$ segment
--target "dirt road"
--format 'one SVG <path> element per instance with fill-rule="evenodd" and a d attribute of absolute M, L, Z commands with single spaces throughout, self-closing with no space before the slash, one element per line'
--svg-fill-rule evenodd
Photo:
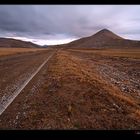
<path fill-rule="evenodd" d="M 16 98 L 0 117 L 0 128 L 3 129 L 99 129 L 140 129 L 140 85 L 139 83 L 140 59 L 128 58 L 117 56 L 100 55 L 92 53 L 87 53 L 83 51 L 67 50 L 59 50 L 43 67 L 39 72 Z M 48 51 L 40 54 L 27 57 L 20 59 L 21 55 L 20 54 L 19 59 L 10 59 L 8 63 L 2 61 L 3 67 L 1 67 L 3 73 L 0 77 L 10 82 L 2 82 L 3 86 L 0 87 L 1 91 L 7 91 L 6 87 L 10 85 L 13 87 L 11 83 L 12 79 L 16 79 L 19 80 L 19 84 L 28 77 L 27 73 L 30 73 L 43 62 L 50 53 Z M 15 68 L 9 78 L 8 74 L 14 68 Z M 1 92 L 1 98 L 5 92 Z M 21 74 L 26 71 L 26 74 Z M 17 72 L 21 70 L 21 73 Z"/>
<path fill-rule="evenodd" d="M 1 57 L 0 68 L 0 76 L 1 80 L 0 89 L 0 116 L 3 112 L 10 104 L 14 99 L 24 88 L 30 81 L 39 71 L 49 59 L 53 54 L 51 51 L 45 52 L 47 51 L 38 51 L 40 52 L 31 53 L 27 53 L 20 55 L 6 56 L 8 57 L 2 58 Z"/>

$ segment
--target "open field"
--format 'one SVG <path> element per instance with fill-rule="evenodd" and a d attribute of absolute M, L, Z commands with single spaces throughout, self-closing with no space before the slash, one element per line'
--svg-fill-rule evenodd
<path fill-rule="evenodd" d="M 83 52 L 88 54 L 92 54 L 95 55 L 93 54 L 97 55 L 95 54 L 99 55 L 110 56 L 126 57 L 130 58 L 128 57 L 133 58 L 140 58 L 140 49 L 139 48 L 131 49 L 127 48 L 129 49 L 70 49 L 68 50 Z"/>
<path fill-rule="evenodd" d="M 0 56 L 10 55 L 24 53 L 29 52 L 33 52 L 38 51 L 45 50 L 47 49 L 41 48 L 1 48 L 0 46 Z"/>
<path fill-rule="evenodd" d="M 3 129 L 98 129 L 140 129 L 140 59 L 138 56 L 139 50 L 135 51 L 135 50 L 128 51 L 122 50 L 91 50 L 61 49 L 56 52 L 48 62 L 21 92 L 3 113 L 0 117 L 0 128 Z M 0 62 L 1 90 L 5 95 L 12 94 L 11 89 L 15 84 L 15 88 L 23 83 L 23 82 L 30 74 L 33 71 L 53 52 L 57 50 L 51 50 L 47 50 L 38 54 L 34 52 L 32 54 L 25 56 L 20 55 L 19 59 L 14 60 L 14 58 L 4 62 Z M 12 75 L 8 75 L 11 71 L 12 69 L 13 71 Z M 2 99 L 4 94 L 0 94 Z M 9 79 L 15 79 L 14 81 Z"/>

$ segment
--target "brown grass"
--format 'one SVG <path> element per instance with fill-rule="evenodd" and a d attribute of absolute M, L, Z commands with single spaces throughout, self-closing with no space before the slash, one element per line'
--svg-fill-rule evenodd
<path fill-rule="evenodd" d="M 103 74 L 105 73 L 101 73 L 95 68 L 101 64 L 105 64 L 114 68 L 114 63 L 120 63 L 121 67 L 126 67 L 124 71 L 131 68 L 127 66 L 125 61 L 118 60 L 112 60 L 112 57 L 107 58 L 108 61 L 106 63 L 106 58 L 102 56 L 105 52 L 110 56 L 109 52 L 113 54 L 111 50 L 89 50 L 91 51 L 84 54 L 85 50 L 77 50 L 82 52 L 80 52 L 61 50 L 54 55 L 44 67 L 40 72 L 40 74 L 35 77 L 32 82 L 28 84 L 23 93 L 18 96 L 15 100 L 12 105 L 9 106 L 9 113 L 8 111 L 4 113 L 0 122 L 0 128 L 7 128 L 42 129 L 40 128 L 47 129 L 98 129 L 96 130 L 105 129 L 128 129 L 139 129 L 140 119 L 140 114 L 139 99 L 137 103 L 134 93 L 132 97 L 129 93 L 125 94 L 120 90 L 118 86 L 112 84 L 110 80 L 104 79 Z M 17 120 L 17 124 L 13 123 L 15 120 L 17 113 L 18 112 L 27 114 L 22 119 L 22 117 Z M 98 51 L 103 53 L 98 57 L 94 56 Z M 114 53 L 118 52 L 120 53 L 124 51 L 119 50 L 113 50 Z M 134 63 L 130 61 L 128 62 L 133 64 L 132 66 L 137 68 Z M 28 109 L 22 108 L 27 105 Z M 112 70 L 109 74 L 109 76 L 113 76 L 111 74 Z M 120 66 L 117 70 L 121 71 Z M 33 91 L 31 91 L 35 87 L 37 88 Z M 39 85 L 37 83 L 41 81 Z"/>
<path fill-rule="evenodd" d="M 29 52 L 33 52 L 43 50 L 47 50 L 43 48 L 0 48 L 0 56 L 11 55 L 21 53 Z"/>
<path fill-rule="evenodd" d="M 72 49 L 72 51 L 78 51 L 90 54 L 94 54 L 93 55 L 95 54 L 107 56 L 112 56 L 121 57 L 136 58 L 140 58 L 140 49 L 91 49 L 87 50 L 81 49 Z"/>

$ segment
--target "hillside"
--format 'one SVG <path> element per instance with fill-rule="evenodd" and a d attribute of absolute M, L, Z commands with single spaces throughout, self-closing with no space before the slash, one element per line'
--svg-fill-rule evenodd
<path fill-rule="evenodd" d="M 73 47 L 76 48 L 74 47 L 86 48 L 84 47 L 89 48 L 89 47 L 96 48 L 104 48 L 113 47 L 122 48 L 139 47 L 140 45 L 140 41 L 137 41 L 125 39 L 106 29 L 104 29 L 91 36 L 79 39 L 72 42 L 66 45 L 68 47 Z"/>
<path fill-rule="evenodd" d="M 10 38 L 0 38 L 0 47 L 9 48 L 35 48 L 33 47 L 37 48 L 35 47 L 41 47 L 39 45 L 29 42 L 18 40 Z"/>

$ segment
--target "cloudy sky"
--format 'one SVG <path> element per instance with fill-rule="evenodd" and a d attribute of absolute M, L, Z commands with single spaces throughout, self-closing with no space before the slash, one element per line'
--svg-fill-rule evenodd
<path fill-rule="evenodd" d="M 66 43 L 71 41 L 82 37 L 89 36 L 104 28 L 106 28 L 112 31 L 121 36 L 129 39 L 140 40 L 140 5 L 0 5 L 0 37 L 10 37 L 27 41 L 31 41 L 38 44 L 42 45 L 46 44 L 50 45 L 51 44 L 59 44 Z"/>

